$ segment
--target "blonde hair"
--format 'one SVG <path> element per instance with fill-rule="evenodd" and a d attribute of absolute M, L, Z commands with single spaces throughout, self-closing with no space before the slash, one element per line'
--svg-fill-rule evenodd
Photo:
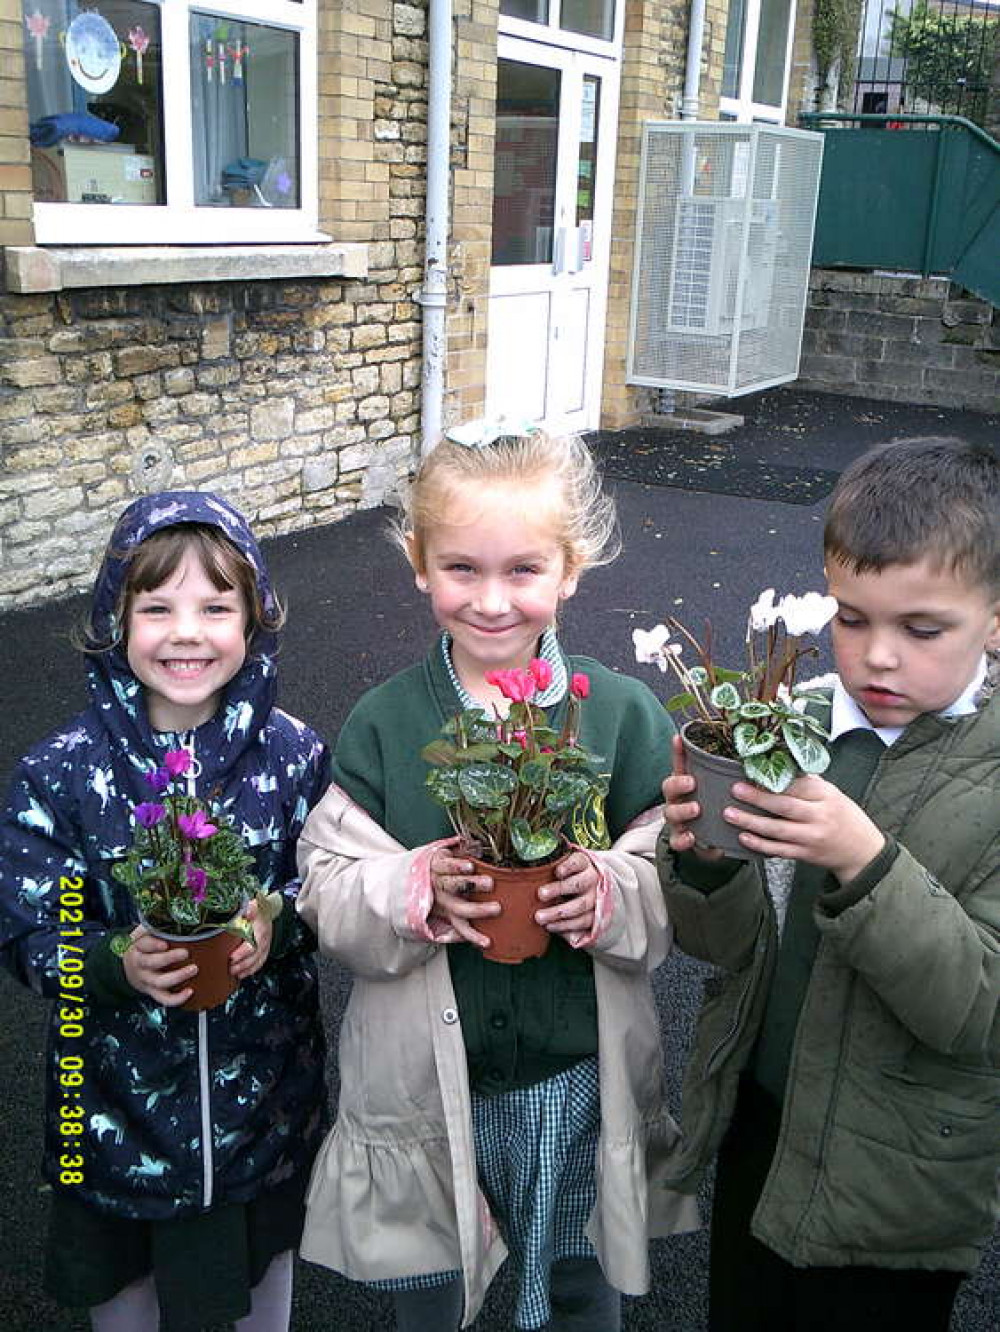
<path fill-rule="evenodd" d="M 578 574 L 591 567 L 612 561 L 621 551 L 614 500 L 603 492 L 600 476 L 589 447 L 577 436 L 551 436 L 539 430 L 527 434 L 505 435 L 484 446 L 469 447 L 444 438 L 423 461 L 402 501 L 401 510 L 391 524 L 390 537 L 401 547 L 418 574 L 425 571 L 427 533 L 436 525 L 448 522 L 457 485 L 518 484 L 528 497 L 542 479 L 552 478 L 562 499 L 561 538 L 568 573 Z"/>

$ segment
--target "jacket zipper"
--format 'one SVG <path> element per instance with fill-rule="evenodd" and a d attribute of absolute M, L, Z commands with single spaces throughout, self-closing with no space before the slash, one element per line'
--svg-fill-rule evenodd
<path fill-rule="evenodd" d="M 200 1011 L 198 1015 L 198 1034 L 197 1039 L 198 1055 L 199 1096 L 202 1148 L 202 1207 L 206 1210 L 211 1207 L 214 1187 L 214 1168 L 211 1109 L 211 1081 L 209 1060 L 207 1011 Z M 181 737 L 181 745 L 191 754 L 192 762 L 187 774 L 187 795 L 194 799 L 198 793 L 196 783 L 200 767 L 194 751 L 194 732 L 189 732 Z"/>

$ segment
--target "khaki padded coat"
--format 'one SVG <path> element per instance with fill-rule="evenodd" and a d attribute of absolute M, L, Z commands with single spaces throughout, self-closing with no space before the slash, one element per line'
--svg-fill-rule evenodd
<path fill-rule="evenodd" d="M 953 720 L 923 715 L 885 752 L 861 803 L 875 823 L 901 845 L 893 865 L 869 893 L 837 913 L 822 895 L 815 910 L 820 939 L 796 1032 L 777 1148 L 751 1227 L 759 1239 L 795 1265 L 873 1265 L 895 1268 L 971 1270 L 1000 1217 L 1000 698 L 996 695 L 976 713 Z M 759 866 L 748 863 L 723 887 L 706 895 L 680 881 L 665 838 L 661 838 L 657 859 L 678 944 L 688 952 L 724 969 L 722 989 L 704 1005 L 685 1081 L 681 1142 L 668 1173 L 673 1187 L 694 1190 L 733 1113 L 739 1071 L 746 1065 L 760 1026 L 777 950 L 776 915 Z"/>
<path fill-rule="evenodd" d="M 466 1327 L 474 1318 L 506 1250 L 477 1182 L 466 1055 L 444 946 L 428 940 L 419 923 L 433 846 L 406 851 L 339 788 L 333 785 L 309 818 L 298 848 L 303 885 L 296 904 L 328 953 L 353 972 L 355 979 L 340 1035 L 341 1092 L 337 1122 L 318 1155 L 310 1190 L 301 1255 L 361 1281 L 453 1270 L 463 1271 Z M 587 1231 L 609 1282 L 627 1294 L 643 1294 L 649 1287 L 648 1238 L 693 1229 L 699 1224 L 694 1199 L 666 1188 L 663 1168 L 678 1131 L 665 1106 L 658 1022 L 648 975 L 668 952 L 669 932 L 652 857 L 662 817 L 653 814 L 635 822 L 609 851 L 592 853 L 613 889 L 611 918 L 593 947 L 599 1026 L 602 1123 L 596 1168 L 598 1197 Z"/>

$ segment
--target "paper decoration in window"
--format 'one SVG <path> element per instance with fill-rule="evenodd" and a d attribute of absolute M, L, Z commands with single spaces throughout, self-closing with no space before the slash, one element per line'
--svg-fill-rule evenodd
<path fill-rule="evenodd" d="M 136 56 L 136 80 L 139 85 L 143 85 L 143 56 L 150 44 L 150 38 L 141 26 L 137 26 L 129 31 L 128 36 L 130 46 Z"/>
<path fill-rule="evenodd" d="M 64 39 L 66 63 L 75 82 L 87 91 L 96 94 L 105 93 L 115 86 L 120 74 L 122 46 L 111 24 L 98 13 L 89 11 L 78 15 L 67 28 Z"/>
<path fill-rule="evenodd" d="M 43 68 L 43 45 L 52 20 L 37 9 L 32 14 L 25 16 L 25 21 L 29 34 L 34 40 L 36 69 L 41 72 Z"/>

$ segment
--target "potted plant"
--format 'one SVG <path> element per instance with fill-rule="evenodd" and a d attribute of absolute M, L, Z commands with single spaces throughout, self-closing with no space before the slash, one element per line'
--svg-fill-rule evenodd
<path fill-rule="evenodd" d="M 680 729 L 690 773 L 696 777 L 701 813 L 691 826 L 700 842 L 722 849 L 735 858 L 753 858 L 739 842 L 737 830 L 722 818 L 722 808 L 733 803 L 731 784 L 741 776 L 774 793 L 783 792 L 800 773 L 819 774 L 830 764 L 825 742 L 830 735 L 816 713 L 829 705 L 826 696 L 794 682 L 801 658 L 817 653 L 815 646 L 802 646 L 802 637 L 818 633 L 837 611 L 836 599 L 813 592 L 786 596 L 775 604 L 773 587 L 762 593 L 749 612 L 746 634 L 747 666 L 741 670 L 722 668 L 713 661 L 710 625 L 701 644 L 674 616 L 651 630 L 633 630 L 636 660 L 673 671 L 683 688 L 665 704 L 687 718 Z M 695 660 L 691 665 L 682 658 L 686 647 L 692 649 Z"/>
<path fill-rule="evenodd" d="M 579 744 L 580 705 L 589 692 L 589 677 L 573 674 L 565 720 L 560 730 L 553 729 L 544 710 L 530 701 L 551 682 L 551 665 L 542 659 L 534 659 L 527 670 L 494 671 L 485 676 L 511 703 L 506 717 L 470 707 L 448 719 L 439 738 L 424 748 L 421 755 L 432 766 L 425 783 L 430 796 L 445 808 L 463 849 L 480 872 L 491 876 L 502 913 L 476 926 L 493 941 L 483 955 L 492 960 L 512 963 L 545 953 L 550 933 L 535 921 L 538 887 L 550 880 L 567 843 L 566 831 L 576 812 L 607 791 L 608 777 L 599 771 L 600 760 Z"/>
<path fill-rule="evenodd" d="M 200 798 L 173 789 L 175 783 L 187 773 L 194 761 L 188 750 L 167 751 L 162 765 L 146 776 L 153 798 L 134 807 L 135 836 L 130 850 L 112 866 L 112 875 L 129 889 L 143 924 L 154 935 L 185 947 L 200 970 L 190 983 L 195 991 L 182 1006 L 192 1012 L 216 1006 L 235 990 L 237 982 L 229 973 L 229 956 L 242 939 L 256 946 L 251 922 L 242 914 L 252 897 L 270 914 L 274 914 L 252 870 L 253 859 L 229 822 Z M 128 934 L 116 936 L 114 950 L 122 956 L 133 942 Z"/>

